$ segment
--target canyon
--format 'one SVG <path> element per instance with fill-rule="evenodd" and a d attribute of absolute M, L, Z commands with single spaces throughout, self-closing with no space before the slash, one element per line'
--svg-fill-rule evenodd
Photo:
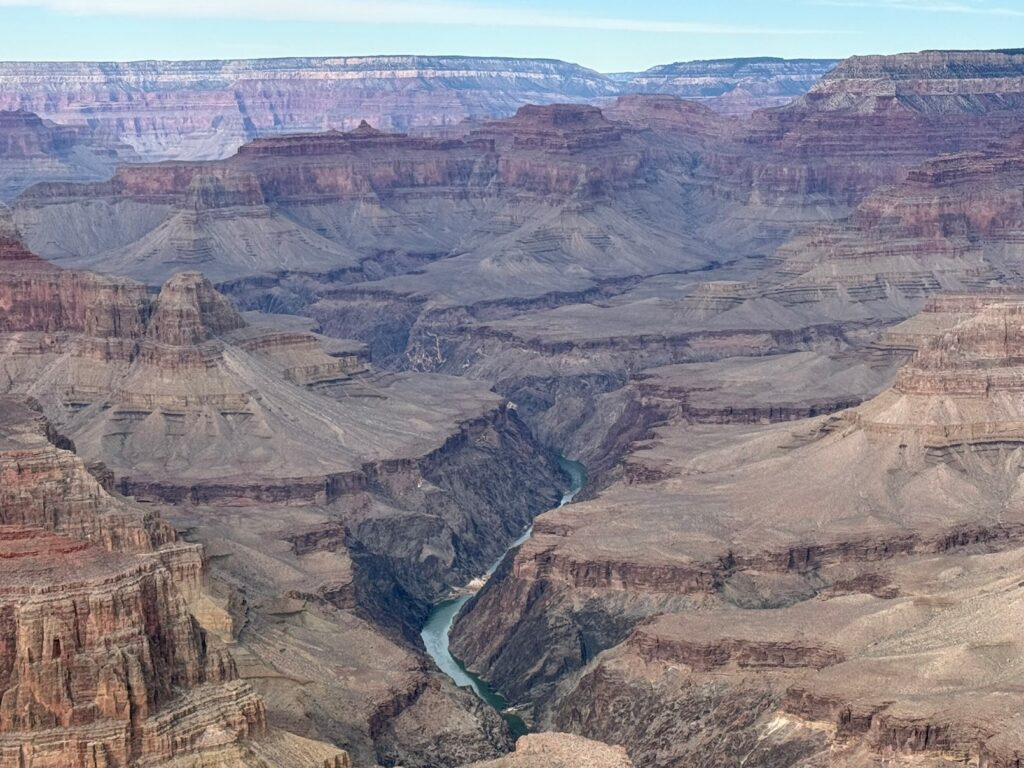
<path fill-rule="evenodd" d="M 977 73 L 984 54 L 949 54 L 844 62 L 793 106 L 752 118 L 783 122 L 803 111 L 790 136 L 814 136 L 825 122 L 868 113 L 876 130 L 890 109 L 925 132 L 877 140 L 871 150 L 914 154 L 945 119 L 952 127 L 944 156 L 912 162 L 865 194 L 848 215 L 810 226 L 783 242 L 757 278 L 732 267 L 725 281 L 703 283 L 636 324 L 661 331 L 697 310 L 705 345 L 682 348 L 679 360 L 659 358 L 664 336 L 639 343 L 606 392 L 575 407 L 570 456 L 603 437 L 622 447 L 621 418 L 633 425 L 622 460 L 607 464 L 588 500 L 540 516 L 532 537 L 472 601 L 453 629 L 452 652 L 518 706 L 537 729 L 565 730 L 623 745 L 638 766 L 719 766 L 1018 765 L 1023 747 L 1013 701 L 1019 651 L 1004 622 L 1015 611 L 1021 523 L 1018 494 L 1020 328 L 1018 136 L 1009 128 L 978 148 L 964 148 L 958 123 L 988 113 L 997 125 L 1015 110 L 1016 54 L 995 53 L 994 81 L 966 96 L 979 82 L 948 83 L 953 65 Z M 507 344 L 555 359 L 575 348 L 623 354 L 623 328 L 655 308 L 624 300 L 630 290 L 611 299 L 543 310 L 545 316 L 491 321 L 506 332 Z M 767 333 L 782 314 L 775 307 L 830 318 L 838 334 L 803 341 L 805 349 L 780 349 Z M 748 322 L 747 349 L 709 332 L 732 314 Z M 640 295 L 666 301 L 668 280 Z M 593 416 L 594 405 L 613 414 Z"/>
<path fill-rule="evenodd" d="M 109 579 L 123 561 L 147 562 L 168 599 L 161 622 L 195 639 L 195 664 L 155 661 L 148 714 L 123 724 L 107 765 L 203 765 L 206 738 L 170 755 L 146 722 L 194 690 L 252 703 L 244 726 L 221 701 L 217 749 L 239 764 L 358 766 L 729 768 L 1019 767 L 1024 748 L 1019 702 L 1023 651 L 1014 630 L 1021 605 L 1024 324 L 1022 115 L 1024 56 L 1020 51 L 930 51 L 842 60 L 693 62 L 607 77 L 555 61 L 393 59 L 202 63 L 127 65 L 107 73 L 67 64 L 62 74 L 100 100 L 112 79 L 153 78 L 151 110 L 169 82 L 205 96 L 192 126 L 177 123 L 178 104 L 130 137 L 117 109 L 67 141 L 126 143 L 105 175 L 40 177 L 0 209 L 0 400 L 29 420 L 102 500 L 66 517 L 22 478 L 11 522 L 12 561 L 49 552 Z M 77 727 L 119 719 L 115 690 L 44 716 L 17 691 L 0 704 L 0 749 L 51 749 L 56 716 Z M 32 93 L 54 73 L 1 65 L 0 92 Z M 234 88 L 251 122 L 203 127 Z M 467 84 L 433 96 L 420 87 L 459 72 Z M 365 89 L 363 107 L 332 116 L 324 103 L 346 104 L 351 89 Z M 586 485 L 571 494 L 566 459 L 585 466 Z M 36 701 L 55 696 L 52 672 L 37 671 Z M 126 627 L 121 654 L 138 655 L 139 639 Z M 46 119 L 75 126 L 75 116 L 39 111 Z M 187 685 L 158 666 L 184 665 Z M 377 90 L 385 74 L 407 87 Z M 40 649 L 64 658 L 47 633 Z"/>
<path fill-rule="evenodd" d="M 605 75 L 578 65 L 556 60 L 444 56 L 379 56 L 375 57 L 309 57 L 239 60 L 105 62 L 9 62 L 0 64 L 0 110 L 30 112 L 64 126 L 83 129 L 93 138 L 108 145 L 124 145 L 147 160 L 224 158 L 252 139 L 291 133 L 353 130 L 364 120 L 387 132 L 459 130 L 460 123 L 512 115 L 523 104 L 598 103 L 624 93 L 647 91 L 685 96 L 698 95 L 726 113 L 747 113 L 754 108 L 777 105 L 804 93 L 835 61 L 733 60 L 682 63 L 627 75 Z"/>
<path fill-rule="evenodd" d="M 433 602 L 480 571 L 542 510 L 553 505 L 562 481 L 554 461 L 541 450 L 502 399 L 465 380 L 426 374 L 375 374 L 361 344 L 326 339 L 306 330 L 300 318 L 270 318 L 272 326 L 251 326 L 200 274 L 180 273 L 155 295 L 131 281 L 63 270 L 43 262 L 21 245 L 9 220 L 3 227 L 0 293 L 5 310 L 0 357 L 6 397 L 32 397 L 112 491 L 161 507 L 190 544 L 205 544 L 209 557 L 207 595 L 197 613 L 210 612 L 218 639 L 229 646 L 240 678 L 264 697 L 260 717 L 290 733 L 343 746 L 359 761 L 448 766 L 499 755 L 512 741 L 498 715 L 430 670 L 411 639 Z M 528 478 L 532 490 L 504 499 Z"/>
<path fill-rule="evenodd" d="M 632 449 L 619 477 L 593 499 L 542 515 L 532 538 L 474 600 L 454 628 L 453 651 L 515 702 L 527 702 L 537 724 L 626 745 L 638 765 L 730 765 L 745 759 L 760 765 L 820 765 L 862 765 L 878 754 L 901 766 L 950 758 L 1011 766 L 1020 754 L 1019 725 L 1004 703 L 1015 695 L 1016 641 L 1006 634 L 1014 607 L 1022 528 L 1016 462 L 1019 451 L 1020 297 L 974 295 L 959 306 L 935 305 L 916 322 L 923 343 L 887 389 L 857 407 L 828 415 L 769 423 L 740 420 L 709 426 L 678 412 Z M 962 319 L 946 330 L 940 318 L 953 308 Z"/>

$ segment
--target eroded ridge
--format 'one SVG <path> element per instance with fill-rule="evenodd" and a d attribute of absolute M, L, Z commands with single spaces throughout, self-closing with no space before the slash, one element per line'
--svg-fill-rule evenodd
<path fill-rule="evenodd" d="M 1018 688 L 1020 644 L 1010 629 L 1020 605 L 1018 567 L 1024 530 L 1024 503 L 1019 490 L 1021 377 L 1024 373 L 1024 305 L 1018 295 L 1002 293 L 939 297 L 893 337 L 903 348 L 918 347 L 889 388 L 860 405 L 834 414 L 776 423 L 701 424 L 685 407 L 665 410 L 666 422 L 629 451 L 617 480 L 591 500 L 547 513 L 537 520 L 533 537 L 475 599 L 453 632 L 453 652 L 552 729 L 623 743 L 637 762 L 695 759 L 728 733 L 722 766 L 748 758 L 760 765 L 812 766 L 827 753 L 835 765 L 852 766 L 884 758 L 899 766 L 953 759 L 1012 767 L 1024 749 L 1016 708 L 1005 706 Z M 663 401 L 672 397 L 665 371 L 652 391 Z M 773 384 L 762 396 L 789 395 L 786 387 Z M 725 395 L 734 383 L 727 378 L 718 385 Z M 656 734 L 673 733 L 669 747 Z"/>

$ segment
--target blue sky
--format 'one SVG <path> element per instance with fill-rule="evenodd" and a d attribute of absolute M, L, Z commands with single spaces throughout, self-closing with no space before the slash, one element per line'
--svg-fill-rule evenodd
<path fill-rule="evenodd" d="M 569 60 L 604 71 L 639 70 L 655 64 L 688 59 L 764 55 L 795 57 L 841 57 L 856 53 L 888 53 L 929 48 L 991 48 L 1024 47 L 1024 0 L 716 0 L 712 2 L 684 0 L 413 0 L 0 0 L 0 58 L 7 60 L 126 60 L 146 58 L 215 58 L 301 55 L 450 54 L 546 57 Z"/>

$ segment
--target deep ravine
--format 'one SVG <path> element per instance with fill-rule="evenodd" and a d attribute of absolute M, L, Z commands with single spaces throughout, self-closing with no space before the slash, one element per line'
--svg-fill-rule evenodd
<path fill-rule="evenodd" d="M 529 731 L 524 721 L 508 708 L 510 704 L 483 680 L 467 670 L 461 662 L 451 654 L 449 647 L 449 637 L 454 622 L 462 608 L 493 574 L 507 555 L 529 539 L 533 530 L 531 525 L 495 561 L 482 577 L 471 582 L 460 596 L 437 603 L 421 633 L 422 639 L 427 652 L 441 671 L 448 675 L 457 686 L 471 688 L 482 700 L 499 711 L 517 737 Z M 569 489 L 564 493 L 559 506 L 563 506 L 572 502 L 586 482 L 586 470 L 582 464 L 560 456 L 557 460 L 561 468 L 571 480 Z"/>

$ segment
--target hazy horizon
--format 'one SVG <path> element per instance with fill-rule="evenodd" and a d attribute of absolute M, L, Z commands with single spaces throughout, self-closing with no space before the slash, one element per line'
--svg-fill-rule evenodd
<path fill-rule="evenodd" d="M 885 54 L 928 49 L 1011 48 L 1020 46 L 1024 22 L 1024 3 L 1014 0 L 799 0 L 768 4 L 744 0 L 721 5 L 650 0 L 625 6 L 607 0 L 501 3 L 479 0 L 357 3 L 346 0 L 175 0 L 152 0 L 143 4 L 126 0 L 0 0 L 0 36 L 6 61 L 110 61 L 269 58 L 308 56 L 349 57 L 405 55 L 546 58 L 572 62 L 603 72 L 634 71 L 673 61 L 762 57 L 837 59 L 856 54 Z"/>

